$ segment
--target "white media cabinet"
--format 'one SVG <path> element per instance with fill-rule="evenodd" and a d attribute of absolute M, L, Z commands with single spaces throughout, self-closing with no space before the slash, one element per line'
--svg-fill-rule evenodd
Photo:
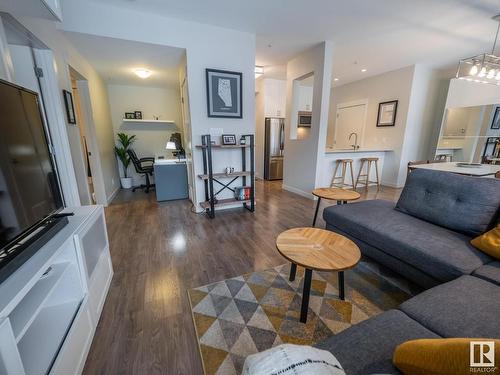
<path fill-rule="evenodd" d="M 69 375 L 81 373 L 92 341 L 113 274 L 104 214 L 103 206 L 84 206 L 73 208 L 67 208 L 62 212 L 73 212 L 74 216 L 68 217 L 69 223 L 14 273 L 0 285 L 0 375 Z"/>

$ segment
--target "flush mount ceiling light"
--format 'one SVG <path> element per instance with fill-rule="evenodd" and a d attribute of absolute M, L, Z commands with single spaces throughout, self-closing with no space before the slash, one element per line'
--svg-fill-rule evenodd
<path fill-rule="evenodd" d="M 338 78 L 334 78 L 334 81 L 338 81 L 340 79 Z"/>
<path fill-rule="evenodd" d="M 360 70 L 362 71 L 360 72 L 364 72 L 363 73 L 367 71 L 368 70 L 364 68 Z"/>
<path fill-rule="evenodd" d="M 137 76 L 143 79 L 146 79 L 151 76 L 152 72 L 149 70 L 141 68 L 137 69 L 135 69 L 134 72 Z"/>
<path fill-rule="evenodd" d="M 262 66 L 255 66 L 255 79 L 256 79 L 264 74 L 264 67 Z"/>
<path fill-rule="evenodd" d="M 500 15 L 497 15 L 491 18 L 498 22 L 498 25 L 492 49 L 490 54 L 486 53 L 460 60 L 459 63 L 456 76 L 458 79 L 482 83 L 486 83 L 500 85 L 500 57 L 495 55 L 495 51 L 500 29 Z"/>

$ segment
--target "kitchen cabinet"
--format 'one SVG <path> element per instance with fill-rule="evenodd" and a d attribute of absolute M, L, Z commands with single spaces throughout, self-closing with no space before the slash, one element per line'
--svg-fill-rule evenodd
<path fill-rule="evenodd" d="M 312 109 L 313 87 L 305 86 L 300 86 L 299 89 L 299 111 L 312 111 Z"/>
<path fill-rule="evenodd" d="M 286 81 L 282 80 L 270 79 L 264 79 L 263 83 L 264 105 L 264 113 L 265 117 L 285 117 L 286 111 Z"/>

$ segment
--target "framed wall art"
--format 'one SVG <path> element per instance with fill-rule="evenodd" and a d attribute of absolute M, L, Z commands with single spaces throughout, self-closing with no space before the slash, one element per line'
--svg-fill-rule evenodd
<path fill-rule="evenodd" d="M 63 94 L 66 112 L 68 124 L 76 125 L 76 119 L 73 101 L 72 95 L 71 91 L 63 90 Z"/>
<path fill-rule="evenodd" d="M 207 104 L 208 117 L 225 118 L 242 118 L 242 73 L 220 70 L 210 69 L 206 69 Z"/>
<path fill-rule="evenodd" d="M 397 113 L 398 100 L 392 100 L 394 101 L 381 102 L 379 105 L 377 118 L 377 122 L 376 126 L 378 127 L 395 126 L 396 117 Z"/>

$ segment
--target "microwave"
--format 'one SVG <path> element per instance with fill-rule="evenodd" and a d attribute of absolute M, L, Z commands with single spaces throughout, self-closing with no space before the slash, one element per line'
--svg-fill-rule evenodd
<path fill-rule="evenodd" d="M 298 114 L 298 121 L 297 126 L 300 127 L 306 127 L 310 128 L 312 123 L 312 112 L 310 111 L 299 111 Z"/>

